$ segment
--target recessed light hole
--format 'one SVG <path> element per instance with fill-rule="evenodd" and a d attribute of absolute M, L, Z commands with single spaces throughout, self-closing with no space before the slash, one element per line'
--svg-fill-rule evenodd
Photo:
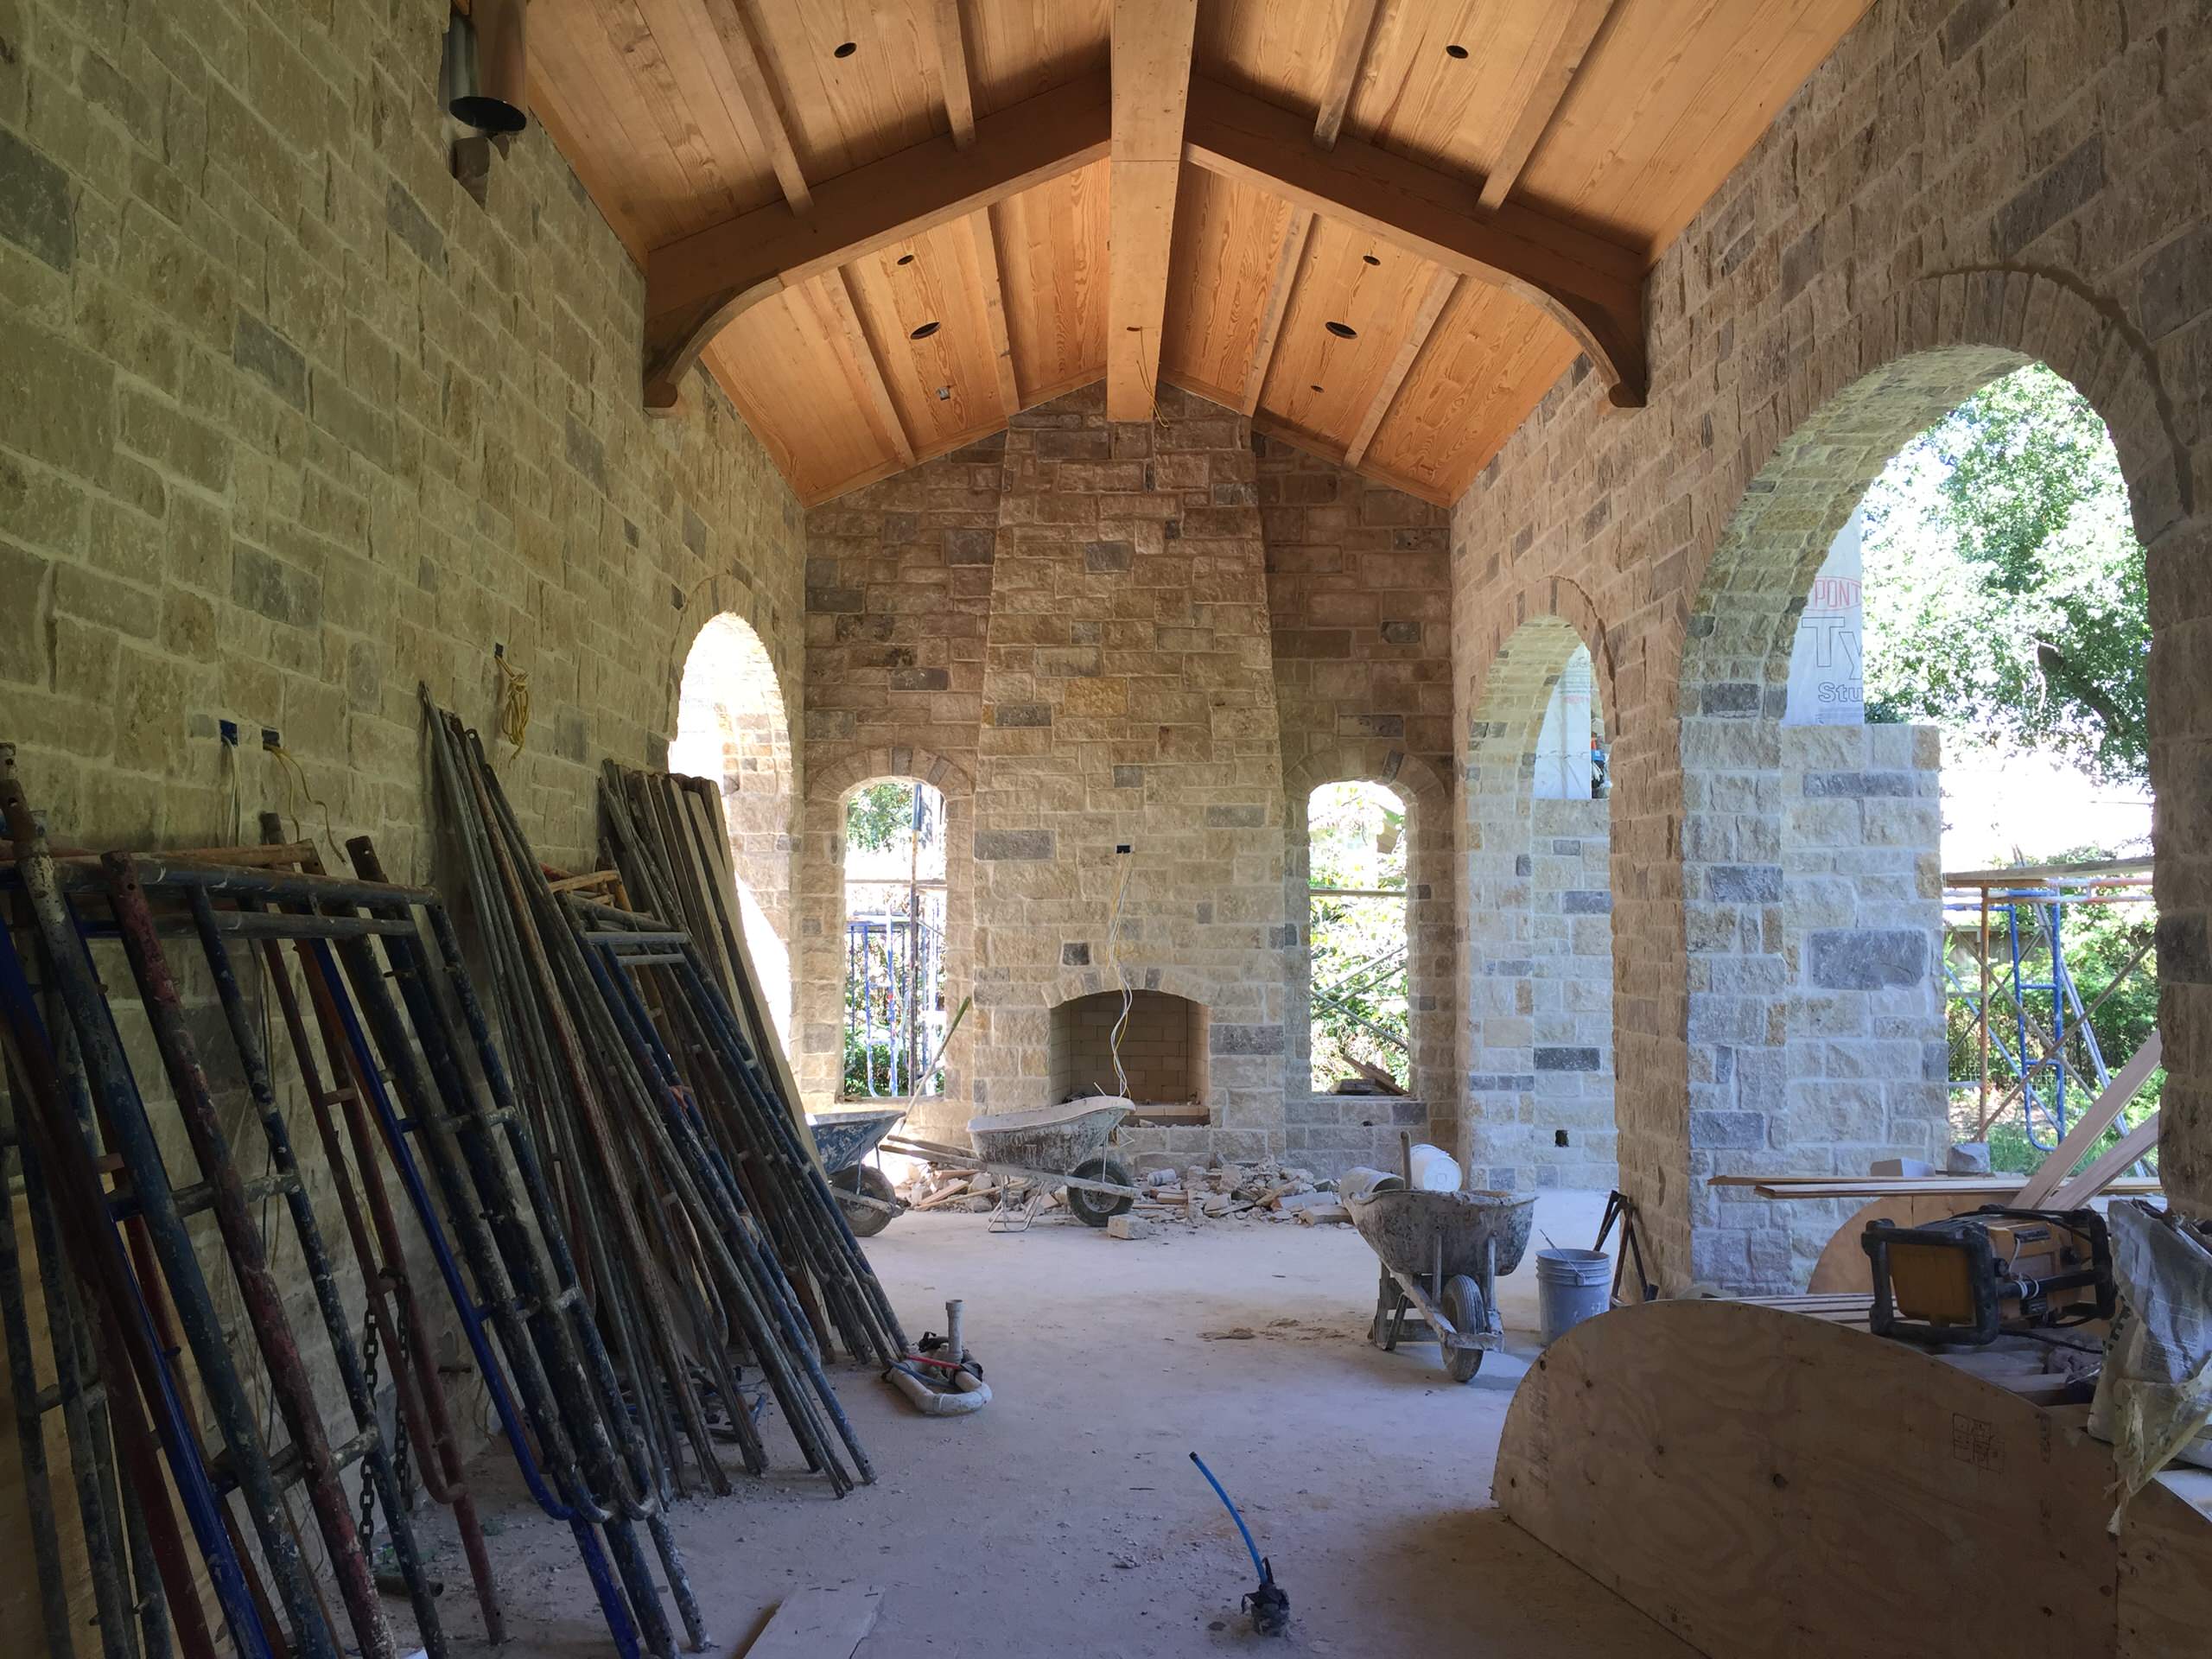
<path fill-rule="evenodd" d="M 1350 325 L 1340 321 L 1331 320 L 1325 322 L 1325 328 L 1334 336 L 1345 340 L 1352 340 L 1357 338 L 1357 331 Z"/>
<path fill-rule="evenodd" d="M 857 49 L 856 42 L 847 41 L 836 47 L 833 50 L 833 56 L 838 59 L 847 59 L 855 54 Z M 1465 53 L 1456 48 L 1448 48 L 1458 52 L 1458 55 L 1464 56 Z"/>
<path fill-rule="evenodd" d="M 1312 384 L 1309 388 L 1312 392 L 1318 394 L 1323 392 L 1324 389 L 1320 384 Z"/>
<path fill-rule="evenodd" d="M 915 256 L 910 252 L 899 256 L 896 261 L 896 264 L 902 267 L 912 264 L 914 261 Z"/>
<path fill-rule="evenodd" d="M 1382 262 L 1377 256 L 1371 253 L 1363 255 L 1363 262 L 1369 266 L 1379 266 Z"/>
<path fill-rule="evenodd" d="M 915 340 L 925 340 L 935 334 L 942 326 L 938 321 L 932 320 L 920 325 L 911 331 L 910 339 Z"/>
<path fill-rule="evenodd" d="M 1468 58 L 1469 54 L 1467 48 L 1455 42 L 1447 45 L 1445 48 L 1446 55 L 1455 60 L 1463 60 Z M 841 48 L 841 56 L 844 48 Z"/>

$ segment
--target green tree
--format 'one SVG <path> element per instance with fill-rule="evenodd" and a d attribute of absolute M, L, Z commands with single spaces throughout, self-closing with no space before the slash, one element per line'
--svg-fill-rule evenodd
<path fill-rule="evenodd" d="M 2004 747 L 2056 754 L 2107 782 L 2142 782 L 2147 766 L 2146 671 L 2150 640 L 2144 550 L 2133 532 L 2126 484 L 2105 423 L 2071 385 L 2038 364 L 1994 381 L 1908 447 L 1866 499 L 1866 675 L 1870 718 L 1919 719 L 1977 732 Z"/>
<path fill-rule="evenodd" d="M 1354 1058 L 1386 1070 L 1404 1087 L 1409 1081 L 1407 874 L 1404 804 L 1379 785 L 1356 782 L 1326 785 L 1315 791 L 1309 803 L 1311 1054 L 1313 1087 L 1324 1091 L 1356 1072 Z"/>
<path fill-rule="evenodd" d="M 849 846 L 870 852 L 885 850 L 912 832 L 914 813 L 914 785 L 906 783 L 888 781 L 868 785 L 854 794 L 847 807 L 847 836 Z"/>

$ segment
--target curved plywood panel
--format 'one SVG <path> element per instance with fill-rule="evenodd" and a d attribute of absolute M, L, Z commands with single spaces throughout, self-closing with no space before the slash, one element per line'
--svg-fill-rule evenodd
<path fill-rule="evenodd" d="M 1679 1300 L 1620 1309 L 1578 1326 L 1540 1358 L 1515 1395 L 1497 1465 L 1495 1497 L 1514 1522 L 1713 1659 L 1854 1659 L 1878 1655 L 2064 1652 L 2072 1659 L 2179 1653 L 2171 1636 L 2212 1626 L 2212 1516 L 2164 1483 L 2138 1496 L 2120 1539 L 2109 1536 L 2111 1459 L 2065 1412 L 2048 1412 L 1919 1352 L 1859 1331 L 1751 1304 Z"/>

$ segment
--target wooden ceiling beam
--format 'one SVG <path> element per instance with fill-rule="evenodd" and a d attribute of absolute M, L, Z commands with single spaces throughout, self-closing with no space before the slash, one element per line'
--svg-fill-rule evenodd
<path fill-rule="evenodd" d="M 1112 129 L 1109 205 L 1107 404 L 1109 420 L 1148 420 L 1154 410 L 1196 19 L 1197 0 L 1114 0 L 1111 29 Z"/>
<path fill-rule="evenodd" d="M 1325 151 L 1335 147 L 1351 94 L 1365 59 L 1367 48 L 1380 8 L 1380 0 L 1351 0 L 1340 30 L 1313 133 L 1313 143 Z"/>
<path fill-rule="evenodd" d="M 1539 75 L 1530 83 L 1516 120 L 1500 153 L 1499 161 L 1484 181 L 1478 200 L 1482 212 L 1493 213 L 1503 204 L 1559 110 L 1576 75 L 1617 8 L 1617 0 L 1573 0 L 1561 33 Z"/>
<path fill-rule="evenodd" d="M 948 137 L 932 138 L 823 183 L 812 192 L 813 211 L 803 219 L 781 202 L 756 209 L 652 251 L 647 257 L 644 370 L 645 404 L 658 410 L 676 407 L 682 380 L 714 334 L 749 307 L 878 251 L 1105 157 L 1109 152 L 1111 98 L 1107 77 L 1100 74 L 1060 87 L 976 121 L 975 143 L 962 150 Z"/>
<path fill-rule="evenodd" d="M 914 464 L 915 452 L 884 378 L 880 358 L 865 330 L 843 270 L 833 270 L 823 275 L 808 292 L 817 299 L 817 315 L 826 309 L 828 315 L 821 318 L 829 331 L 845 343 L 856 393 L 873 425 L 903 466 Z"/>
<path fill-rule="evenodd" d="M 1357 469 L 1462 278 L 1458 273 L 1447 270 L 1436 272 L 1391 364 L 1345 450 L 1344 465 Z"/>
<path fill-rule="evenodd" d="M 1001 410 L 1009 420 L 1021 409 L 1018 379 L 1007 321 L 993 209 L 988 204 L 969 220 L 980 288 L 989 327 Z"/>
<path fill-rule="evenodd" d="M 764 68 L 764 57 L 743 0 L 710 0 L 707 10 L 728 63 L 738 81 L 745 111 L 753 127 L 760 147 L 766 151 L 791 212 L 803 216 L 811 210 L 811 194 L 799 166 L 788 122 Z"/>
<path fill-rule="evenodd" d="M 976 120 L 963 21 L 961 0 L 931 0 L 935 15 L 943 101 L 955 148 L 964 149 L 975 142 Z"/>
<path fill-rule="evenodd" d="M 1294 205 L 1278 251 L 1250 362 L 1241 394 L 1240 408 L 1248 417 L 1257 409 L 1272 363 L 1288 303 L 1315 216 L 1310 209 Z"/>
<path fill-rule="evenodd" d="M 1192 82 L 1184 153 L 1192 164 L 1285 197 L 1294 204 L 1353 226 L 1452 271 L 1504 289 L 1544 310 L 1565 328 L 1609 385 L 1611 402 L 1620 407 L 1642 407 L 1647 391 L 1648 361 L 1643 310 L 1643 255 L 1510 200 L 1487 218 L 1474 215 L 1475 192 L 1465 180 L 1354 138 L 1342 138 L 1333 151 L 1317 150 L 1304 117 L 1219 83 L 1198 77 Z"/>

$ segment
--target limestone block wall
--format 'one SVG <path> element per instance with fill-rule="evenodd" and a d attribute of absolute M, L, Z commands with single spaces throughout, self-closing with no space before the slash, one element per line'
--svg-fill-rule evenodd
<path fill-rule="evenodd" d="M 1408 807 L 1410 1102 L 1312 1093 L 1308 983 L 1303 951 L 1293 958 L 1287 1018 L 1288 1149 L 1307 1166 L 1330 1171 L 1359 1162 L 1395 1167 L 1398 1130 L 1408 1127 L 1450 1143 L 1458 1109 L 1457 1033 L 1452 995 L 1457 901 L 1448 779 L 1452 764 L 1448 512 L 1274 440 L 1255 435 L 1256 481 L 1266 550 L 1270 635 L 1286 783 L 1287 912 L 1304 943 L 1308 938 L 1307 801 L 1315 787 L 1356 778 L 1386 784 Z"/>
<path fill-rule="evenodd" d="M 710 616 L 734 611 L 758 632 L 787 695 L 799 682 L 804 519 L 765 453 L 721 396 L 695 379 L 680 415 L 648 420 L 638 397 L 643 277 L 541 130 L 531 129 L 493 166 L 482 207 L 449 177 L 434 83 L 449 8 L 441 0 L 273 7 L 239 0 L 130 5 L 0 0 L 0 729 L 56 836 L 95 846 L 203 845 L 255 834 L 257 813 L 280 809 L 304 836 L 371 834 L 396 879 L 440 880 L 416 684 L 488 728 L 495 711 L 494 644 L 530 678 L 532 715 L 521 753 L 499 761 L 508 791 L 544 857 L 575 868 L 594 861 L 599 761 L 658 762 L 674 728 L 678 676 L 691 639 Z M 20 1630 L 37 1618 L 25 1573 L 0 1574 L 0 1613 Z M 19 1499 L 0 1500 L 0 1557 L 27 1563 Z M 302 776 L 259 751 L 261 728 L 276 728 Z M 295 1321 L 318 1329 L 304 1274 L 293 1274 Z M 328 1177 L 310 1151 L 305 1175 L 320 1198 Z M 226 717 L 247 734 L 238 752 L 219 741 Z"/>
<path fill-rule="evenodd" d="M 1996 372 L 2041 359 L 2075 384 L 2110 423 L 2149 558 L 2162 1031 L 2168 1045 L 2163 1170 L 2182 1205 L 2212 1210 L 2212 822 L 2203 783 L 2212 726 L 2212 514 L 2205 505 L 2212 476 L 2212 35 L 2191 3 L 2004 6 L 1987 0 L 1878 0 L 1660 260 L 1647 285 L 1652 391 L 1643 410 L 1616 410 L 1586 375 L 1564 378 L 1485 469 L 1453 513 L 1456 667 L 1468 719 L 1491 663 L 1524 620 L 1557 617 L 1592 648 L 1615 742 L 1612 822 L 1621 1163 L 1673 1283 L 1693 1274 L 1692 1090 L 1719 1084 L 1694 1064 L 1687 931 L 1707 874 L 1693 851 L 1714 809 L 1688 794 L 1688 719 L 1759 719 L 1783 677 L 1794 613 L 1830 539 L 1895 449 Z"/>
<path fill-rule="evenodd" d="M 1234 413 L 1173 391 L 1156 425 L 1112 426 L 1094 387 L 1025 413 L 1011 434 L 854 493 L 808 515 L 808 790 L 799 878 L 800 1065 L 810 1099 L 830 1096 L 839 1052 L 842 794 L 874 775 L 921 776 L 946 788 L 952 819 L 950 1001 L 975 989 L 978 1008 L 950 1051 L 948 1098 L 918 1109 L 918 1124 L 956 1129 L 974 1109 L 1033 1106 L 1052 1092 L 1051 1007 L 1109 987 L 1105 946 L 1117 844 L 1133 845 L 1122 950 L 1139 985 L 1197 1001 L 1208 1010 L 1210 1126 L 1140 1132 L 1141 1147 L 1200 1154 L 1291 1150 L 1321 1169 L 1376 1159 L 1456 1099 L 1450 992 L 1452 936 L 1447 537 L 1441 511 L 1262 438 Z M 1303 957 L 1305 801 L 1315 784 L 1355 776 L 1383 780 L 1407 799 L 1412 818 L 1415 1102 L 1310 1099 L 1306 1073 Z"/>
<path fill-rule="evenodd" d="M 1531 1134 L 1525 1140 L 1523 1182 L 1538 1186 L 1607 1190 L 1618 1181 L 1611 1032 L 1613 990 L 1607 799 L 1537 799 L 1531 801 L 1530 972 L 1533 1053 Z"/>
<path fill-rule="evenodd" d="M 1200 1001 L 1209 1013 L 1208 1128 L 1151 1132 L 1250 1157 L 1281 1148 L 1286 962 L 1296 942 L 1283 912 L 1282 781 L 1249 432 L 1234 414 L 1179 393 L 1167 393 L 1153 423 L 1107 422 L 1102 386 L 1023 413 L 1008 435 L 987 637 L 975 835 L 977 1111 L 1011 1111 L 1046 1103 L 1050 1008 L 1072 993 L 1109 989 L 1110 914 L 1125 877 L 1116 954 L 1134 983 Z"/>
<path fill-rule="evenodd" d="M 808 513 L 805 581 L 807 788 L 798 852 L 795 967 L 795 1066 L 808 1104 L 821 1108 L 835 1100 L 842 1069 L 843 802 L 862 784 L 887 777 L 916 778 L 944 791 L 948 812 L 946 997 L 956 1008 L 974 982 L 969 945 L 973 891 L 968 850 L 982 704 L 984 632 L 996 541 L 1004 439 L 1001 435 L 867 486 Z M 964 1024 L 948 1046 L 945 1102 L 917 1107 L 910 1127 L 926 1138 L 958 1137 L 968 1117 L 972 1030 Z"/>

